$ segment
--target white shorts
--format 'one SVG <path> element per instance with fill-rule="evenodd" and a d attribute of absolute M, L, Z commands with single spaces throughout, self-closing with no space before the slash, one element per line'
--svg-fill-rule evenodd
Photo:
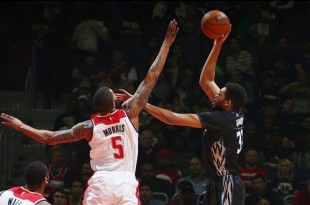
<path fill-rule="evenodd" d="M 85 192 L 84 195 L 83 205 L 136 205 L 140 204 L 139 199 L 139 184 L 134 174 L 127 172 L 123 172 L 109 171 L 111 172 L 103 171 L 98 171 L 88 180 L 88 187 Z"/>

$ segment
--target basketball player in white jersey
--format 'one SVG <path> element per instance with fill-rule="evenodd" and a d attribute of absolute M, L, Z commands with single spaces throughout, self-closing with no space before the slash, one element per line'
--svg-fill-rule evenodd
<path fill-rule="evenodd" d="M 145 106 L 152 91 L 164 66 L 170 47 L 174 41 L 179 29 L 175 20 L 171 20 L 169 24 L 165 37 L 158 54 L 148 71 L 145 78 L 141 83 L 132 97 L 122 104 L 123 109 L 116 109 L 116 104 L 117 98 L 114 92 L 108 87 L 102 87 L 97 90 L 93 97 L 93 104 L 99 113 L 91 119 L 77 124 L 72 129 L 57 131 L 39 130 L 25 124 L 15 117 L 2 113 L 1 117 L 3 121 L 2 124 L 13 128 L 29 136 L 33 139 L 44 144 L 51 145 L 73 142 L 85 139 L 88 141 L 91 148 L 90 154 L 91 166 L 94 171 L 93 175 L 88 182 L 88 187 L 84 194 L 83 205 L 131 205 L 140 204 L 139 200 L 138 183 L 135 176 L 138 150 L 138 139 L 139 115 Z"/>
<path fill-rule="evenodd" d="M 3 205 L 10 205 L 8 204 L 15 205 L 50 205 L 44 197 L 43 195 L 44 189 L 48 183 L 48 170 L 44 163 L 40 161 L 35 161 L 28 164 L 25 168 L 25 172 L 24 172 L 26 184 L 25 186 L 20 186 L 11 188 L 7 190 L 0 192 L 0 204 Z"/>

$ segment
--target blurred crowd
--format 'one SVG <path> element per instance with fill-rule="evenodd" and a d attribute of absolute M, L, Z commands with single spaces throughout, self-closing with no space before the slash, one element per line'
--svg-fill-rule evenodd
<path fill-rule="evenodd" d="M 53 100 L 62 100 L 62 93 L 70 93 L 71 97 L 67 102 L 67 110 L 55 119 L 54 130 L 71 127 L 78 122 L 89 119 L 93 112 L 91 97 L 95 90 L 102 86 L 112 87 L 115 92 L 120 88 L 133 92 L 157 54 L 165 26 L 173 18 L 177 19 L 180 31 L 175 43 L 172 47 L 163 72 L 150 98 L 151 103 L 179 112 L 192 113 L 209 110 L 212 106 L 198 84 L 200 69 L 214 41 L 202 35 L 200 21 L 204 13 L 210 10 L 217 9 L 226 13 L 232 24 L 232 31 L 218 62 L 216 70 L 216 80 L 220 87 L 228 81 L 237 82 L 244 86 L 248 95 L 248 101 L 243 111 L 246 117 L 244 134 L 245 139 L 240 160 L 241 170 L 241 179 L 245 182 L 247 193 L 247 204 L 256 205 L 261 197 L 257 197 L 264 192 L 271 191 L 264 197 L 271 204 L 277 204 L 286 197 L 306 188 L 310 169 L 310 41 L 308 34 L 310 22 L 310 2 L 280 1 L 253 2 L 237 1 L 158 1 L 144 2 L 140 1 L 88 2 L 75 2 L 73 10 L 70 2 L 54 2 L 37 3 L 38 17 L 32 27 L 35 38 L 35 62 L 37 89 L 44 92 L 44 108 L 51 108 Z M 203 130 L 184 127 L 167 126 L 144 112 L 141 115 L 138 161 L 136 176 L 141 182 L 140 191 L 147 202 L 151 196 L 144 192 L 160 192 L 166 194 L 171 205 L 190 204 L 202 193 L 207 182 L 201 160 L 201 138 Z M 50 182 L 45 194 L 53 204 L 80 204 L 88 179 L 92 173 L 89 163 L 89 148 L 87 142 L 81 141 L 60 146 L 47 147 L 49 159 L 47 163 L 50 170 Z M 71 25 L 67 26 L 68 18 L 69 13 Z"/>

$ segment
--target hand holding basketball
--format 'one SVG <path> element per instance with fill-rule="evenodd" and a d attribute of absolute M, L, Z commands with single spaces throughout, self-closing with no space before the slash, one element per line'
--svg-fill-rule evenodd
<path fill-rule="evenodd" d="M 204 14 L 204 15 L 201 20 L 201 29 L 204 35 L 209 38 L 211 39 L 215 39 L 219 38 L 223 35 L 225 35 L 230 31 L 230 27 L 231 27 L 230 21 L 226 14 L 224 12 L 217 10 L 212 10 Z"/>

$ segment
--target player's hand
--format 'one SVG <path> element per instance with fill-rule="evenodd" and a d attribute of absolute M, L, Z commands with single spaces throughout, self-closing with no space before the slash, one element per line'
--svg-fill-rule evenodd
<path fill-rule="evenodd" d="M 4 125 L 12 128 L 19 131 L 20 130 L 20 126 L 24 124 L 18 119 L 14 117 L 4 113 L 1 114 L 1 119 L 3 120 L 2 123 Z"/>
<path fill-rule="evenodd" d="M 222 45 L 228 37 L 231 31 L 231 29 L 232 25 L 230 23 L 230 28 L 228 33 L 224 35 L 224 34 L 219 38 L 214 40 L 214 45 Z"/>
<path fill-rule="evenodd" d="M 123 102 L 127 100 L 128 99 L 134 95 L 131 94 L 127 91 L 123 89 L 120 89 L 118 90 L 122 92 L 120 93 L 115 93 L 116 96 L 118 101 Z"/>
<path fill-rule="evenodd" d="M 177 25 L 177 21 L 174 19 L 169 23 L 167 31 L 165 36 L 164 43 L 165 44 L 169 46 L 171 46 L 174 41 L 177 34 L 179 30 L 178 26 Z"/>

